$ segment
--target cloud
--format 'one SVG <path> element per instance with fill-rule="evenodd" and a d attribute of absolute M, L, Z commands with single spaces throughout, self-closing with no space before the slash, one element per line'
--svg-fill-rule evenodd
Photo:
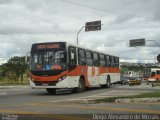
<path fill-rule="evenodd" d="M 26 54 L 30 50 L 33 43 L 44 42 L 62 41 L 66 41 L 71 43 L 76 44 L 76 37 L 77 33 L 81 27 L 85 25 L 85 22 L 100 20 L 102 21 L 102 31 L 84 32 L 84 29 L 80 32 L 79 37 L 79 44 L 87 48 L 93 48 L 100 51 L 120 56 L 121 58 L 138 60 L 144 60 L 153 59 L 158 53 L 158 48 L 153 45 L 155 43 L 147 42 L 147 47 L 137 48 L 129 48 L 128 41 L 131 39 L 144 38 L 147 40 L 156 40 L 158 43 L 160 27 L 159 22 L 159 0 L 152 1 L 148 0 L 136 0 L 132 1 L 124 0 L 98 0 L 100 1 L 92 0 L 70 0 L 71 2 L 80 3 L 86 6 L 81 6 L 73 4 L 59 0 L 40 0 L 36 1 L 30 0 L 23 1 L 19 0 L 1 0 L 0 3 L 0 45 L 0 63 L 2 63 L 11 57 L 15 55 L 21 56 Z M 152 51 L 150 46 L 153 46 Z"/>

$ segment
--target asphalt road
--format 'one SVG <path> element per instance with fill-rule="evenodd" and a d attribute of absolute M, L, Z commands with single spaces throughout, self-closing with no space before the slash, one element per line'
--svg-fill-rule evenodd
<path fill-rule="evenodd" d="M 45 119 L 58 119 L 56 120 L 63 119 L 76 119 L 76 120 L 80 119 L 84 120 L 85 119 L 93 119 L 105 117 L 108 117 L 108 115 L 119 114 L 140 114 L 141 116 L 137 116 L 140 117 L 143 115 L 150 114 L 160 114 L 160 102 L 148 103 L 109 103 L 91 104 L 87 104 L 86 100 L 102 98 L 107 97 L 116 96 L 133 95 L 152 91 L 159 90 L 159 86 L 157 86 L 153 88 L 150 86 L 146 86 L 145 83 L 140 86 L 133 86 L 129 87 L 128 85 L 122 86 L 118 85 L 114 86 L 112 86 L 109 88 L 93 88 L 86 91 L 82 93 L 72 93 L 68 90 L 64 90 L 58 91 L 56 95 L 52 95 L 47 93 L 45 90 L 37 89 L 39 90 L 34 90 L 29 87 L 6 88 L 0 89 L 0 112 L 1 114 L 0 119 L 10 117 L 26 120 L 31 119 L 40 119 L 38 120 Z M 155 117 L 157 116 L 153 116 L 151 117 Z"/>

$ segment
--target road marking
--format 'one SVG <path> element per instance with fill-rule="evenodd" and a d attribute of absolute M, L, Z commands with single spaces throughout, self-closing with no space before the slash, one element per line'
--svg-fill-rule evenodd
<path fill-rule="evenodd" d="M 39 112 L 40 113 L 36 112 L 26 111 L 16 110 L 4 109 L 0 109 L 0 113 L 6 113 L 19 114 L 43 114 Z"/>
<path fill-rule="evenodd" d="M 99 95 L 108 94 L 113 92 L 114 90 L 110 91 L 104 93 L 101 93 L 89 96 L 81 97 L 69 99 L 64 100 L 60 100 L 48 101 L 51 102 L 58 102 L 69 101 L 80 100 L 88 98 L 95 97 Z"/>
<path fill-rule="evenodd" d="M 64 100 L 60 100 L 48 101 L 51 102 L 55 102 L 53 103 L 57 102 L 61 102 L 65 101 L 63 102 L 69 101 L 82 100 L 86 100 L 92 98 L 96 98 L 94 99 L 99 98 L 103 98 L 107 97 L 105 98 L 109 97 L 113 97 L 119 95 L 117 92 L 124 93 L 126 94 L 126 95 L 122 95 L 124 96 L 128 95 L 129 94 L 130 96 L 132 94 L 130 93 L 135 93 L 135 91 L 124 91 L 113 90 L 106 92 L 93 95 L 81 97 L 69 99 Z M 148 92 L 146 91 L 140 91 L 140 92 L 144 93 L 142 92 Z M 114 94 L 109 94 L 112 93 Z M 126 93 L 128 93 L 127 95 Z M 107 96 L 104 96 L 105 95 Z"/>
<path fill-rule="evenodd" d="M 48 101 L 46 102 L 52 102 L 53 103 L 60 102 L 75 101 L 82 100 L 86 100 L 93 99 L 91 100 L 98 98 L 113 97 L 118 94 L 119 95 L 117 92 L 121 92 L 122 94 L 122 92 L 127 93 L 125 92 L 129 93 L 136 92 L 134 91 L 124 91 L 113 90 L 106 92 L 102 93 L 98 93 L 98 94 L 87 96 L 75 98 L 67 99 L 60 100 Z M 30 103 L 27 105 L 37 104 L 41 104 L 45 102 L 36 102 L 34 103 Z M 4 92 L 0 94 L 1 95 L 8 95 L 6 94 L 8 93 Z M 9 105 L 12 106 L 16 106 L 14 105 Z M 145 91 L 144 91 L 142 92 L 147 92 Z"/>
<path fill-rule="evenodd" d="M 159 110 L 139 109 L 122 108 L 115 107 L 99 106 L 87 106 L 77 105 L 73 105 L 72 107 L 81 109 L 85 109 L 90 110 L 88 109 L 93 110 L 100 110 L 111 111 L 126 112 L 137 113 L 141 113 L 156 114 L 160 114 L 160 111 Z M 0 113 L 6 113 L 21 114 L 44 114 L 46 113 L 38 112 L 25 111 L 17 110 L 1 109 L 0 109 Z M 52 106 L 63 107 L 67 107 L 71 108 L 71 105 L 57 105 L 45 104 L 45 106 Z M 40 106 L 38 103 L 37 105 L 33 105 L 36 106 Z"/>
<path fill-rule="evenodd" d="M 49 118 L 61 120 L 93 120 L 92 117 L 91 115 L 91 118 L 83 118 L 83 115 L 77 116 L 61 115 L 53 114 L 55 115 L 51 114 L 48 114 L 50 115 L 39 115 L 45 118 Z"/>
<path fill-rule="evenodd" d="M 84 109 L 88 109 L 101 110 L 106 110 L 119 111 L 128 112 L 141 113 L 157 114 L 160 114 L 160 111 L 158 110 L 152 110 L 140 109 L 136 109 L 122 108 L 108 107 L 93 106 L 92 106 L 78 106 L 78 108 Z"/>
<path fill-rule="evenodd" d="M 111 111 L 126 112 L 137 113 L 141 113 L 156 114 L 160 114 L 160 110 L 156 110 L 144 109 L 138 109 L 124 108 L 114 107 L 100 106 L 91 106 L 77 105 L 72 105 L 72 108 L 83 109 L 85 109 L 90 110 L 88 109 L 96 110 L 100 110 Z M 45 104 L 35 104 L 32 106 L 47 106 L 62 107 L 63 108 L 67 107 L 71 108 L 71 105 L 60 105 L 47 103 Z"/>
<path fill-rule="evenodd" d="M 2 92 L 1 91 L 0 96 L 7 95 L 7 92 Z"/>

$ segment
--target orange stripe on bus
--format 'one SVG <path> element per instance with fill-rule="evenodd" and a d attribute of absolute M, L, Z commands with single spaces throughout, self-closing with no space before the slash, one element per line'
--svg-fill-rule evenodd
<path fill-rule="evenodd" d="M 76 68 L 71 71 L 66 75 L 71 76 L 80 76 L 78 77 L 82 76 L 86 77 L 85 78 L 86 87 L 87 86 L 91 85 L 90 84 L 88 80 L 88 76 L 87 78 L 88 74 L 88 66 L 77 66 Z"/>
<path fill-rule="evenodd" d="M 101 67 L 99 67 L 99 75 L 103 74 L 104 73 L 120 73 L 120 69 L 118 68 L 109 67 L 111 68 Z"/>
<path fill-rule="evenodd" d="M 45 76 L 47 77 L 42 76 L 38 76 L 32 75 L 32 77 L 34 80 L 35 81 L 49 81 L 47 82 L 52 81 L 58 81 L 59 78 L 65 75 L 67 75 L 68 71 L 67 69 L 66 71 L 65 71 L 60 74 L 56 76 Z"/>

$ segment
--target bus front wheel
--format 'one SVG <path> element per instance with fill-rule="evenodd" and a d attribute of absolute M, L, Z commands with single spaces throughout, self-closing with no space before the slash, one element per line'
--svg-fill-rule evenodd
<path fill-rule="evenodd" d="M 75 87 L 75 92 L 79 92 L 77 93 L 85 91 L 85 80 L 82 78 L 79 79 L 78 87 L 76 89 Z"/>

